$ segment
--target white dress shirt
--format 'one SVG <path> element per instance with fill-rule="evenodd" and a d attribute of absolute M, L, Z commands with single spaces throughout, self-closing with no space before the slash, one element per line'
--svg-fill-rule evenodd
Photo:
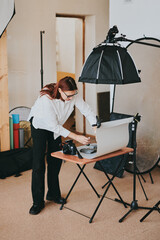
<path fill-rule="evenodd" d="M 63 127 L 63 125 L 69 117 L 73 110 L 75 105 L 80 111 L 87 119 L 91 125 L 96 123 L 96 116 L 91 109 L 87 103 L 78 94 L 73 97 L 70 101 L 63 101 L 59 99 L 52 99 L 52 100 L 47 97 L 47 95 L 39 96 L 35 103 L 31 109 L 28 119 L 28 122 L 33 116 L 33 120 L 32 123 L 35 129 L 42 129 L 46 130 L 51 131 L 54 133 L 54 139 L 55 139 L 59 136 L 67 137 L 69 135 L 70 131 Z"/>

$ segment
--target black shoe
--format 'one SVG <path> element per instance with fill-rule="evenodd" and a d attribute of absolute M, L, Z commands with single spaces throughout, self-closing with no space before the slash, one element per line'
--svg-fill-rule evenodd
<path fill-rule="evenodd" d="M 29 212 L 30 214 L 35 215 L 39 214 L 41 210 L 45 207 L 45 204 L 44 203 L 39 205 L 33 204 L 34 205 L 30 208 Z"/>
<path fill-rule="evenodd" d="M 47 193 L 46 200 L 51 201 L 53 201 L 58 204 L 65 204 L 66 203 L 66 199 L 65 199 L 61 197 L 55 197 L 49 196 Z"/>

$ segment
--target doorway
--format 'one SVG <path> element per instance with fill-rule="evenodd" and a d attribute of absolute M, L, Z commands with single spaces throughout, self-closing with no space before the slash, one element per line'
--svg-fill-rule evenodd
<path fill-rule="evenodd" d="M 66 15 L 62 14 L 56 14 L 56 59 L 57 77 L 57 81 L 66 76 L 70 76 L 75 79 L 77 85 L 80 93 L 85 100 L 85 89 L 83 85 L 78 83 L 78 79 L 83 65 L 85 56 L 84 57 L 85 40 L 84 42 L 85 36 L 85 20 L 83 16 Z M 78 120 L 76 123 L 77 116 L 79 113 L 77 109 L 73 111 L 70 117 L 66 122 L 64 126 L 69 130 L 73 132 L 83 132 L 85 135 L 85 121 L 83 121 L 83 126 L 78 126 Z"/>

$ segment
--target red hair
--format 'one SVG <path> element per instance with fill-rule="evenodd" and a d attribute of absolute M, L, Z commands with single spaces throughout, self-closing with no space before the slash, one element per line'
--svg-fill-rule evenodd
<path fill-rule="evenodd" d="M 61 96 L 58 90 L 58 88 L 61 88 L 62 91 L 70 91 L 77 90 L 77 86 L 75 80 L 71 77 L 67 76 L 63 78 L 56 83 L 52 83 L 48 84 L 42 88 L 40 92 L 40 96 L 47 95 L 51 99 L 61 99 Z"/>

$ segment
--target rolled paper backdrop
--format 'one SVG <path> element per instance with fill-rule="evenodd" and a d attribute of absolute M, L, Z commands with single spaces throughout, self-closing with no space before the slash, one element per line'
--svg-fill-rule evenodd
<path fill-rule="evenodd" d="M 123 148 L 127 146 L 129 141 L 129 134 L 128 127 L 129 123 L 133 121 L 133 117 L 129 117 L 131 118 L 128 118 L 117 120 L 101 123 L 101 127 L 96 129 L 97 153 L 87 154 L 81 152 L 82 157 L 89 159 L 93 159 L 93 158 L 107 154 L 118 150 Z M 79 149 L 78 150 L 84 149 L 84 147 L 87 148 L 87 146 L 81 146 L 77 148 Z"/>
<path fill-rule="evenodd" d="M 9 121 L 10 131 L 10 149 L 14 149 L 14 145 L 13 136 L 13 121 L 12 117 L 9 117 Z"/>
<path fill-rule="evenodd" d="M 15 150 L 17 148 L 19 148 L 19 123 L 13 123 L 13 130 L 14 142 L 14 146 Z"/>
<path fill-rule="evenodd" d="M 19 114 L 12 114 L 13 122 L 13 124 L 18 124 L 19 122 Z"/>
<path fill-rule="evenodd" d="M 22 148 L 24 147 L 24 129 L 23 128 L 19 128 L 19 147 Z"/>
<path fill-rule="evenodd" d="M 13 130 L 18 130 L 19 128 L 19 123 L 15 124 L 17 123 L 13 123 Z"/>
<path fill-rule="evenodd" d="M 14 129 L 13 131 L 14 141 L 14 147 L 15 149 L 19 148 L 19 130 L 18 129 Z"/>

